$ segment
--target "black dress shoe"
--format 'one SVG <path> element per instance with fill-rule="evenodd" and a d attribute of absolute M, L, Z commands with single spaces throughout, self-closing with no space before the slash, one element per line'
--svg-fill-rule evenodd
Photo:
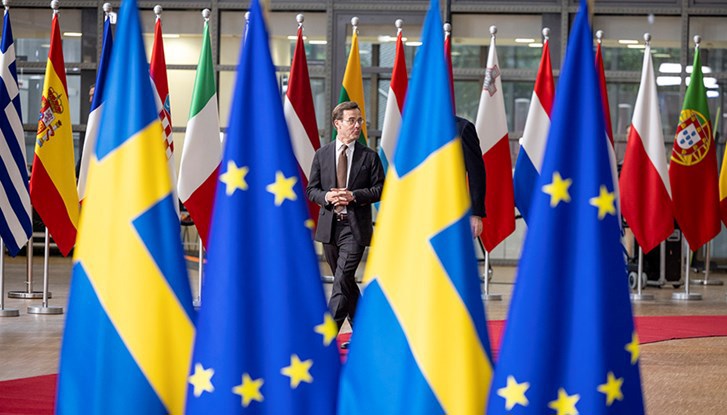
<path fill-rule="evenodd" d="M 341 343 L 340 348 L 343 349 L 347 349 L 349 348 L 350 342 L 348 341 Z"/>

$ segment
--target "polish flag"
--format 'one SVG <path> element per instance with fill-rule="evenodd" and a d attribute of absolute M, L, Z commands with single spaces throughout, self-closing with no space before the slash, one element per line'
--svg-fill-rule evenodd
<path fill-rule="evenodd" d="M 288 127 L 294 152 L 296 157 L 301 175 L 303 190 L 307 187 L 312 161 L 316 150 L 320 148 L 320 142 L 316 120 L 303 39 L 303 29 L 301 25 L 297 33 L 297 41 L 290 72 L 287 91 L 284 100 L 284 114 Z M 312 222 L 308 224 L 310 228 L 314 227 L 318 219 L 319 207 L 314 202 L 308 201 L 308 208 Z"/>
<path fill-rule="evenodd" d="M 514 187 L 515 203 L 526 224 L 529 218 L 529 209 L 536 184 L 540 174 L 550 126 L 550 116 L 553 104 L 555 92 L 549 48 L 549 42 L 547 36 L 544 41 L 541 59 L 530 104 L 528 115 L 524 129 L 523 136 L 520 141 L 520 149 L 516 162 L 514 176 Z"/>
<path fill-rule="evenodd" d="M 511 156 L 510 151 L 506 115 L 495 42 L 495 36 L 493 32 L 489 51 L 485 78 L 475 125 L 480 141 L 486 172 L 486 186 L 489 196 L 485 201 L 486 216 L 483 220 L 483 232 L 481 237 L 486 250 L 490 252 L 501 242 L 515 230 L 514 200 Z"/>
<path fill-rule="evenodd" d="M 622 213 L 644 252 L 649 252 L 673 232 L 674 226 L 671 198 L 671 191 L 664 149 L 664 142 L 653 67 L 649 46 L 647 43 L 644 55 L 641 83 L 636 100 L 632 122 L 630 127 L 625 155 L 620 180 Z"/>

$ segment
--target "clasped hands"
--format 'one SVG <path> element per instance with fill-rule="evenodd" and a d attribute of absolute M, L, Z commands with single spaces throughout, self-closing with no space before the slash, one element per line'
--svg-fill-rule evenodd
<path fill-rule="evenodd" d="M 329 203 L 337 207 L 340 206 L 346 206 L 354 201 L 354 197 L 353 193 L 345 188 L 332 188 L 325 196 L 325 200 Z"/>

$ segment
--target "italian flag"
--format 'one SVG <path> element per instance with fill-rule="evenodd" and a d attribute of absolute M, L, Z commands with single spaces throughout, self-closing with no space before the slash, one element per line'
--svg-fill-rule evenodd
<path fill-rule="evenodd" d="M 210 42 L 208 23 L 205 21 L 202 48 L 196 75 L 190 112 L 181 158 L 179 176 L 177 185 L 179 196 L 195 224 L 205 247 L 207 243 L 219 167 L 222 155 L 215 78 Z"/>
<path fill-rule="evenodd" d="M 357 29 L 354 27 L 352 39 L 352 43 L 343 80 L 341 91 L 339 97 L 339 103 L 347 101 L 353 101 L 357 103 L 361 111 L 362 118 L 366 120 L 364 95 L 359 46 Z M 363 145 L 367 145 L 367 130 L 365 121 L 361 128 L 359 140 Z M 335 140 L 337 133 L 335 129 L 333 131 L 333 139 Z"/>
<path fill-rule="evenodd" d="M 50 48 L 46 68 L 31 177 L 30 178 L 30 197 L 32 205 L 37 211 L 61 252 L 64 256 L 68 255 L 75 243 L 79 216 L 79 202 L 76 184 L 73 141 L 69 103 L 58 15 L 54 14 L 52 22 Z"/>
<path fill-rule="evenodd" d="M 483 231 L 481 238 L 486 250 L 490 252 L 501 242 L 515 230 L 514 196 L 511 158 L 504 101 L 495 38 L 493 34 L 489 50 L 485 79 L 482 91 L 475 125 L 480 142 L 486 173 L 486 187 L 488 196 L 485 202 L 486 216 L 483 220 Z"/>

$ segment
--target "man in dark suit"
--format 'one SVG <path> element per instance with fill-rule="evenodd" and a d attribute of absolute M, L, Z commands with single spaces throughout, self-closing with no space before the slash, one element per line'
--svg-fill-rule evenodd
<path fill-rule="evenodd" d="M 486 174 L 479 141 L 475 126 L 468 120 L 456 115 L 456 123 L 457 133 L 461 138 L 465 165 L 471 202 L 471 214 L 470 223 L 473 237 L 477 237 L 481 234 L 483 227 L 482 219 L 485 215 Z"/>
<path fill-rule="evenodd" d="M 337 131 L 337 139 L 321 148 L 315 153 L 306 192 L 308 199 L 321 206 L 314 240 L 322 242 L 326 259 L 334 275 L 332 293 L 329 302 L 329 308 L 339 330 L 347 316 L 352 325 L 360 293 L 354 275 L 365 249 L 370 243 L 373 230 L 371 204 L 380 201 L 384 180 L 383 166 L 376 152 L 357 141 L 364 121 L 357 103 L 348 101 L 337 105 L 332 112 L 332 122 Z"/>

